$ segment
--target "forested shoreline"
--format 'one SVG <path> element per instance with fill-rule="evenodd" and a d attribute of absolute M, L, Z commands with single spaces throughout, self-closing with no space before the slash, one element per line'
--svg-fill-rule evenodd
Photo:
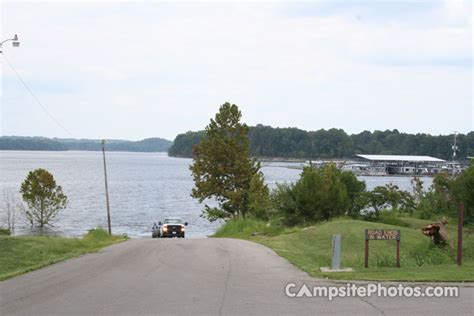
<path fill-rule="evenodd" d="M 268 126 L 258 125 L 250 128 L 249 135 L 251 154 L 256 157 L 304 158 L 341 158 L 360 153 L 369 154 L 427 155 L 443 159 L 451 159 L 452 153 L 453 135 L 445 135 L 413 134 L 403 133 L 396 130 L 376 131 L 372 132 L 368 131 L 350 135 L 341 129 L 335 129 L 311 131 L 307 131 L 296 128 L 275 128 Z M 204 131 L 194 132 L 190 131 L 178 135 L 169 149 L 168 154 L 174 157 L 192 157 L 192 149 L 204 135 Z M 463 158 L 474 155 L 474 131 L 467 134 L 459 134 L 457 138 L 459 148 L 458 157 Z"/>
<path fill-rule="evenodd" d="M 396 130 L 376 131 L 372 132 L 366 131 L 356 134 L 348 134 L 342 129 L 307 131 L 296 128 L 275 128 L 268 126 L 258 125 L 250 128 L 249 135 L 251 155 L 261 158 L 302 159 L 318 159 L 343 158 L 358 153 L 371 154 L 427 155 L 443 159 L 451 159 L 452 153 L 453 135 L 408 134 Z M 189 132 L 177 135 L 173 142 L 160 138 L 150 138 L 139 141 L 115 140 L 107 140 L 107 151 L 150 152 L 168 152 L 169 156 L 176 157 L 192 157 L 192 147 L 199 143 L 205 131 Z M 0 136 L 0 150 L 65 151 L 71 150 L 84 151 L 101 151 L 101 141 L 90 139 L 68 139 L 37 137 Z M 458 134 L 459 158 L 474 156 L 474 131 L 466 134 Z"/>
<path fill-rule="evenodd" d="M 20 150 L 43 151 L 66 151 L 70 150 L 81 151 L 102 151 L 101 140 L 85 139 L 62 139 L 56 138 L 34 137 L 2 136 L 0 139 L 0 150 Z M 150 138 L 138 141 L 116 140 L 107 140 L 107 151 L 143 152 L 166 152 L 173 142 L 160 138 Z"/>

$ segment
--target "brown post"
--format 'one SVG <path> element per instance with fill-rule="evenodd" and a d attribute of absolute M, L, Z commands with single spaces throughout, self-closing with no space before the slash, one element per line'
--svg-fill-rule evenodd
<path fill-rule="evenodd" d="M 108 187 L 107 176 L 106 162 L 105 151 L 105 139 L 102 140 L 103 161 L 105 185 L 106 203 L 107 213 L 108 231 L 110 237 L 112 235 L 111 224 L 110 206 L 109 201 Z"/>
<path fill-rule="evenodd" d="M 369 251 L 369 241 L 367 238 L 365 241 L 365 265 L 364 263 L 365 268 L 368 268 Z"/>
<path fill-rule="evenodd" d="M 464 203 L 461 202 L 459 209 L 458 216 L 458 232 L 457 251 L 457 263 L 460 267 L 461 266 L 462 262 L 462 241 L 464 213 Z"/>
<path fill-rule="evenodd" d="M 397 243 L 396 258 L 396 265 L 399 269 L 400 267 L 400 241 L 401 240 L 397 239 Z"/>

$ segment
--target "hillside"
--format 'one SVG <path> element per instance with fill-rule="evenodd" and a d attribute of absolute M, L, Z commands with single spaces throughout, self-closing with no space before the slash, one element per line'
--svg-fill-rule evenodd
<path fill-rule="evenodd" d="M 56 140 L 42 137 L 26 137 L 6 136 L 2 136 L 0 139 L 0 150 L 21 150 L 44 151 L 63 151 L 68 150 L 66 146 L 60 142 Z"/>
<path fill-rule="evenodd" d="M 56 151 L 66 151 L 70 150 L 79 151 L 98 151 L 102 149 L 101 144 L 101 140 L 85 139 L 67 139 L 35 137 L 2 136 L 0 139 L 0 150 L 25 150 Z M 173 142 L 160 138 L 149 138 L 138 141 L 116 140 L 107 140 L 107 151 L 113 151 L 140 152 L 167 152 Z"/>
<path fill-rule="evenodd" d="M 471 228 L 465 227 L 465 235 L 463 243 L 464 255 L 463 266 L 459 267 L 455 264 L 455 251 L 449 248 L 441 249 L 431 245 L 428 238 L 422 235 L 421 228 L 431 222 L 412 218 L 400 218 L 405 226 L 397 226 L 380 223 L 345 219 L 337 219 L 306 228 L 283 228 L 267 225 L 267 223 L 253 220 L 231 220 L 221 227 L 213 237 L 236 238 L 250 240 L 260 243 L 270 248 L 299 268 L 314 277 L 318 277 L 349 280 L 422 281 L 474 281 L 474 239 Z M 364 268 L 364 229 L 399 229 L 401 233 L 401 268 L 395 268 L 396 245 L 395 241 L 374 241 L 370 243 L 369 268 Z M 355 272 L 337 273 L 322 273 L 319 267 L 328 267 L 331 263 L 332 250 L 331 246 L 332 234 L 341 234 L 342 256 L 342 267 L 353 267 Z M 448 224 L 447 228 L 454 245 L 456 244 L 456 224 Z"/>

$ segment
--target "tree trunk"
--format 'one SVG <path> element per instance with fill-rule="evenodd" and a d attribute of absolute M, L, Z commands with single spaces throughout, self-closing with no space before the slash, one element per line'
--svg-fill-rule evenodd
<path fill-rule="evenodd" d="M 41 206 L 40 215 L 40 227 L 43 228 L 44 226 L 44 203 L 42 199 L 41 201 L 40 208 Z"/>

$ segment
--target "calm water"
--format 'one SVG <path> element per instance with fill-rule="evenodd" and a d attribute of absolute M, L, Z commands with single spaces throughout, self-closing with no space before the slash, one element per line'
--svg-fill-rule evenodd
<path fill-rule="evenodd" d="M 152 224 L 167 217 L 180 217 L 189 222 L 187 237 L 204 237 L 214 232 L 220 223 L 211 223 L 200 217 L 203 206 L 189 196 L 193 185 L 189 169 L 192 159 L 172 158 L 163 153 L 129 153 L 111 152 L 107 154 L 110 203 L 112 216 L 113 232 L 117 234 L 125 233 L 134 237 L 149 237 Z M 69 199 L 68 207 L 59 213 L 52 230 L 57 233 L 69 236 L 78 236 L 83 234 L 89 229 L 99 226 L 106 227 L 106 215 L 102 158 L 101 152 L 48 152 L 0 151 L 0 191 L 10 190 L 20 202 L 19 187 L 29 171 L 41 167 L 53 173 L 58 184 L 62 186 Z M 300 170 L 287 168 L 298 163 L 267 162 L 262 164 L 266 180 L 270 187 L 274 187 L 277 182 L 292 182 L 298 178 Z M 410 178 L 400 177 L 360 177 L 371 188 L 391 182 L 407 190 L 411 189 Z M 20 218 L 17 222 L 17 234 L 28 232 L 28 227 Z M 427 185 L 431 184 L 431 178 L 422 179 Z M 3 194 L 2 196 L 2 213 L 3 211 Z"/>

